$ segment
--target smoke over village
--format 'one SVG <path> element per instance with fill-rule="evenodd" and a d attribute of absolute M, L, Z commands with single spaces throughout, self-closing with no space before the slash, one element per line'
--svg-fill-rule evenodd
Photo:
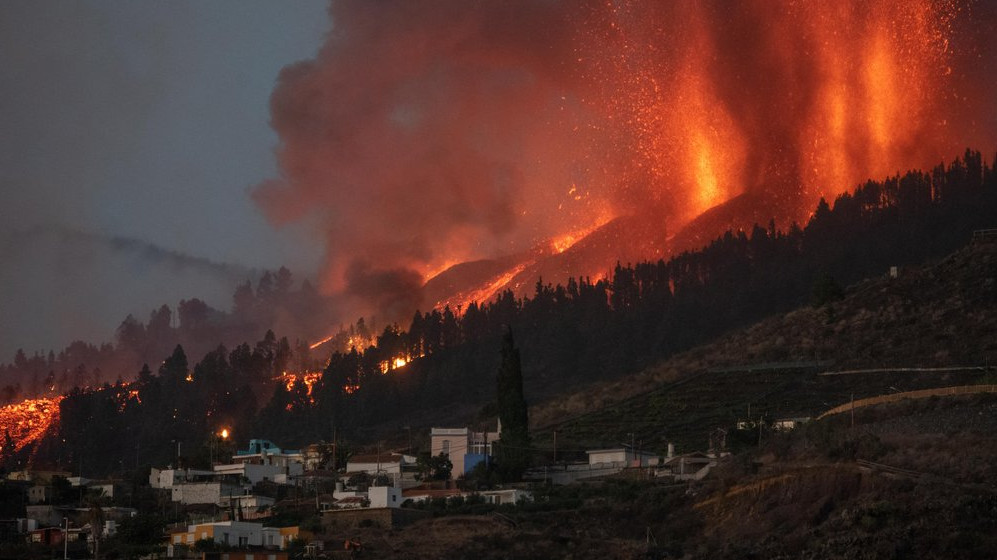
<path fill-rule="evenodd" d="M 997 336 L 997 6 L 981 0 L 656 2 L 625 0 L 400 1 L 314 0 L 274 6 L 260 0 L 108 4 L 88 0 L 68 5 L 46 2 L 0 5 L 0 125 L 0 261 L 0 558 L 274 559 L 361 558 L 981 558 L 993 555 Z"/>

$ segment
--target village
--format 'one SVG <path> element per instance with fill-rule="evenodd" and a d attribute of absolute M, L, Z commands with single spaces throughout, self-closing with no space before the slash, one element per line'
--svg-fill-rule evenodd
<path fill-rule="evenodd" d="M 483 486 L 472 481 L 470 475 L 493 459 L 492 443 L 500 439 L 500 423 L 494 431 L 478 432 L 466 427 L 429 429 L 429 451 L 417 454 L 408 449 L 353 453 L 340 465 L 334 444 L 314 444 L 292 451 L 265 439 L 253 439 L 229 457 L 212 457 L 210 469 L 184 466 L 177 449 L 178 463 L 151 468 L 142 484 L 121 480 L 92 480 L 67 471 L 24 470 L 8 473 L 4 485 L 16 487 L 24 504 L 23 517 L 0 520 L 0 542 L 23 541 L 54 558 L 99 558 L 101 543 L 148 516 L 174 520 L 165 527 L 153 528 L 161 533 L 158 545 L 144 558 L 223 559 L 227 560 L 317 558 L 362 551 L 364 542 L 348 537 L 352 528 L 368 527 L 391 529 L 434 516 L 432 510 L 451 503 L 519 506 L 534 499 L 533 490 L 539 486 L 590 483 L 618 475 L 674 483 L 702 480 L 726 453 L 721 442 L 707 452 L 676 453 L 672 444 L 664 456 L 628 445 L 585 451 L 588 461 L 562 461 L 530 468 L 520 482 Z M 334 534 L 347 537 L 328 540 Z"/>

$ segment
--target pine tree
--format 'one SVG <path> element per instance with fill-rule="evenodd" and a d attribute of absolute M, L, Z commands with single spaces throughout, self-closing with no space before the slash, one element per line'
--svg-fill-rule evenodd
<path fill-rule="evenodd" d="M 498 374 L 497 381 L 499 419 L 501 423 L 500 439 L 495 444 L 496 467 L 504 480 L 518 480 L 530 463 L 530 447 L 527 406 L 523 391 L 523 383 L 520 353 L 515 346 L 511 329 L 507 328 L 503 338 L 501 354 L 501 363 Z"/>

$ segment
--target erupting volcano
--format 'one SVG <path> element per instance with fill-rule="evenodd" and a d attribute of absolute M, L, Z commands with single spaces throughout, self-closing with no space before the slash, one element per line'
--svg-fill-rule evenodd
<path fill-rule="evenodd" d="M 321 230 L 327 253 L 322 288 L 352 297 L 353 313 L 373 312 L 392 320 L 407 317 L 413 309 L 487 299 L 502 289 L 531 290 L 538 277 L 556 283 L 570 276 L 599 277 L 619 261 L 655 259 L 702 244 L 727 229 L 805 221 L 821 195 L 829 199 L 861 182 L 952 159 L 967 146 L 996 146 L 994 6 L 936 0 L 827 2 L 707 1 L 673 3 L 599 0 L 591 2 L 411 3 L 333 2 L 332 31 L 316 58 L 285 68 L 272 98 L 272 124 L 280 136 L 280 176 L 255 188 L 254 197 L 276 224 L 304 221 Z"/>

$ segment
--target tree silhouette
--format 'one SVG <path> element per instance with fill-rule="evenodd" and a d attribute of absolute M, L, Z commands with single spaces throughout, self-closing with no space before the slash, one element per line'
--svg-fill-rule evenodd
<path fill-rule="evenodd" d="M 496 442 L 495 461 L 500 475 L 506 480 L 518 480 L 530 463 L 530 445 L 527 406 L 523 391 L 523 382 L 520 352 L 515 346 L 511 328 L 507 328 L 502 340 L 501 361 L 497 378 L 497 394 L 499 417 L 501 424 L 500 440 Z"/>

